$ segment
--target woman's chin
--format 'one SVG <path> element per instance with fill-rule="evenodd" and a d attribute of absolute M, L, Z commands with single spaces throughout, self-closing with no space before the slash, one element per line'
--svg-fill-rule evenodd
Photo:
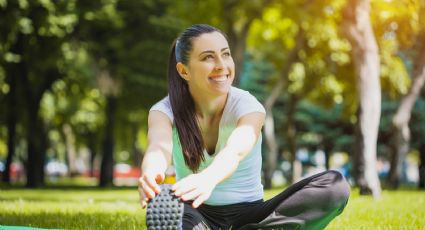
<path fill-rule="evenodd" d="M 215 94 L 219 95 L 223 95 L 227 94 L 230 90 L 231 86 L 231 84 L 225 84 L 227 85 L 222 85 L 218 87 L 216 86 L 211 88 L 211 91 Z"/>
<path fill-rule="evenodd" d="M 228 80 L 224 82 L 218 82 L 220 83 L 214 82 L 210 85 L 211 90 L 216 92 L 220 94 L 227 94 L 229 91 L 232 85 L 232 82 L 234 81 Z"/>

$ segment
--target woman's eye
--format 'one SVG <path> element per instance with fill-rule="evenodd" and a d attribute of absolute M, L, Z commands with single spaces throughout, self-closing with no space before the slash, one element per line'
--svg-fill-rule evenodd
<path fill-rule="evenodd" d="M 226 57 L 230 57 L 231 56 L 230 52 L 226 52 L 222 54 L 224 55 L 222 56 Z"/>
<path fill-rule="evenodd" d="M 204 57 L 203 60 L 210 60 L 214 58 L 212 55 L 208 55 Z"/>

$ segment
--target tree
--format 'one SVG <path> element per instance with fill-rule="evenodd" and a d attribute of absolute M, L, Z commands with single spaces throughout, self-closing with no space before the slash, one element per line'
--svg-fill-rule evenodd
<path fill-rule="evenodd" d="M 69 47 L 67 45 L 64 64 L 67 70 L 67 77 L 59 80 L 54 83 L 51 90 L 45 94 L 41 103 L 41 115 L 44 121 L 49 126 L 49 151 L 48 157 L 53 158 L 60 161 L 64 160 L 68 167 L 69 176 L 75 176 L 78 172 L 76 163 L 79 147 L 83 146 L 87 146 L 90 152 L 90 168 L 93 176 L 94 158 L 96 154 L 100 130 L 104 123 L 103 114 L 104 99 L 94 85 L 92 80 L 93 72 L 89 63 L 89 56 L 85 49 L 73 46 Z"/>
<path fill-rule="evenodd" d="M 411 86 L 408 92 L 402 99 L 395 115 L 394 116 L 392 121 L 393 125 L 393 138 L 391 142 L 392 148 L 391 164 L 391 168 L 389 178 L 389 183 L 392 188 L 396 188 L 399 186 L 399 182 L 401 173 L 401 166 L 404 159 L 406 155 L 409 150 L 410 134 L 409 123 L 412 109 L 418 96 L 419 96 L 420 92 L 423 87 L 425 80 L 425 45 L 421 44 L 421 46 L 417 60 L 415 70 L 413 74 L 413 78 Z M 424 35 L 422 39 L 425 39 Z"/>
<path fill-rule="evenodd" d="M 348 1 L 344 13 L 344 32 L 352 46 L 352 55 L 357 77 L 357 86 L 359 101 L 359 106 L 357 111 L 356 132 L 356 152 L 354 156 L 354 175 L 356 183 L 359 186 L 361 194 L 368 194 L 372 193 L 375 198 L 380 197 L 381 190 L 376 168 L 375 169 L 376 157 L 376 148 L 381 106 L 381 90 L 379 76 L 380 63 L 379 59 L 378 48 L 369 17 L 370 9 L 370 2 L 367 0 L 355 0 L 353 1 Z"/>
<path fill-rule="evenodd" d="M 16 127 L 17 123 L 17 96 L 17 78 L 9 75 L 6 81 L 9 86 L 9 90 L 7 98 L 7 108 L 8 106 L 7 115 L 7 131 L 8 135 L 7 142 L 7 148 L 8 150 L 4 173 L 2 181 L 6 183 L 10 183 L 10 172 L 11 166 L 15 152 Z M 14 71 L 18 71 L 18 69 L 12 67 Z"/>
<path fill-rule="evenodd" d="M 318 103 L 330 107 L 333 103 L 342 103 L 342 91 L 341 82 L 347 82 L 346 78 L 337 79 L 336 75 L 343 75 L 342 66 L 347 65 L 346 42 L 338 38 L 338 33 L 335 25 L 338 17 L 338 10 L 341 4 L 326 1 L 322 2 L 299 1 L 274 4 L 264 10 L 262 18 L 254 21 L 248 44 L 249 50 L 258 61 L 264 59 L 273 64 L 276 73 L 268 77 L 271 94 L 263 100 L 267 111 L 267 116 L 265 126 L 266 144 L 268 145 L 267 160 L 265 167 L 265 186 L 271 186 L 271 176 L 275 168 L 278 151 L 278 139 L 285 139 L 285 147 L 290 154 L 285 158 L 294 164 L 298 141 L 295 116 L 299 102 L 307 98 Z M 279 138 L 274 137 L 281 128 L 276 126 L 274 120 L 278 119 L 277 113 L 282 116 L 284 110 L 285 113 L 284 135 Z M 296 181 L 300 176 L 301 172 L 294 167 L 289 180 Z M 286 99 L 285 106 L 277 108 L 276 103 L 284 94 Z"/>
<path fill-rule="evenodd" d="M 143 118 L 142 113 L 146 113 L 152 104 L 166 95 L 166 71 L 168 50 L 172 40 L 176 35 L 175 23 L 167 18 L 161 18 L 165 13 L 165 6 L 162 2 L 141 1 L 136 0 L 132 1 L 126 1 L 110 2 L 110 5 L 92 12 L 96 17 L 85 18 L 86 23 L 82 23 L 78 31 L 78 38 L 86 42 L 92 59 L 99 90 L 106 99 L 105 110 L 105 126 L 103 130 L 102 145 L 102 155 L 101 172 L 99 186 L 110 186 L 113 182 L 113 169 L 116 147 L 120 141 L 124 142 L 123 138 L 116 135 L 130 120 L 134 126 L 139 126 L 141 121 L 134 120 L 134 116 Z M 91 2 L 82 4 L 88 4 L 90 8 L 94 8 L 89 4 L 97 4 Z M 98 19 L 92 24 L 88 22 Z M 137 130 L 133 133 L 137 134 Z"/>
<path fill-rule="evenodd" d="M 422 90 L 422 94 L 417 100 L 414 108 L 412 112 L 411 127 L 410 125 L 411 131 L 411 146 L 419 151 L 419 163 L 418 168 L 419 174 L 419 178 L 418 189 L 425 189 L 425 140 L 424 136 L 425 132 L 425 90 Z"/>
<path fill-rule="evenodd" d="M 14 41 L 7 36 L 1 36 L 0 47 L 0 53 L 2 57 L 0 64 L 5 75 L 5 82 L 8 86 L 9 90 L 6 94 L 5 100 L 7 105 L 5 109 L 7 128 L 7 156 L 5 164 L 5 171 L 2 180 L 7 183 L 10 183 L 10 169 L 15 153 L 16 129 L 18 121 L 18 93 L 18 80 L 21 78 L 15 77 L 22 75 L 22 73 L 25 69 L 20 60 L 20 56 L 15 54 L 22 53 L 22 36 L 19 37 L 20 41 Z M 5 18 L 0 23 L 1 34 L 6 35 L 10 34 L 16 36 L 18 25 L 16 21 L 16 12 L 20 9 L 6 10 L 6 5 L 2 5 L 0 9 Z"/>
<path fill-rule="evenodd" d="M 402 19 L 409 21 L 412 27 L 409 32 L 414 34 L 418 30 L 418 34 L 416 37 L 416 43 L 408 42 L 408 44 L 402 44 L 402 47 L 408 46 L 412 43 L 412 51 L 413 55 L 411 55 L 414 65 L 414 69 L 412 75 L 412 82 L 408 91 L 401 100 L 398 108 L 392 120 L 392 126 L 393 128 L 391 144 L 391 166 L 388 181 L 391 188 L 398 188 L 400 181 L 401 170 L 402 162 L 404 161 L 405 157 L 409 150 L 410 138 L 411 132 L 409 126 L 412 110 L 425 82 L 425 46 L 423 42 L 425 38 L 425 19 L 419 20 L 415 20 L 416 17 L 411 16 L 411 14 L 416 15 L 419 18 L 424 18 L 423 14 L 425 13 L 425 3 L 420 1 L 409 3 L 416 11 L 412 12 L 408 11 L 410 14 Z M 402 38 L 400 42 L 403 43 Z"/>
<path fill-rule="evenodd" d="M 8 57 L 12 57 L 5 61 L 12 64 L 5 68 L 6 75 L 10 78 L 17 78 L 24 95 L 26 105 L 21 107 L 26 108 L 26 120 L 22 122 L 26 125 L 27 157 L 26 164 L 27 182 L 27 187 L 38 187 L 44 183 L 44 163 L 46 144 L 45 128 L 42 120 L 39 115 L 40 101 L 46 91 L 49 90 L 54 81 L 62 77 L 60 65 L 62 54 L 61 47 L 71 33 L 77 19 L 73 13 L 74 1 L 58 2 L 47 1 L 37 2 L 14 2 L 12 1 L 2 5 L 2 11 L 5 12 L 5 24 L 2 24 L 3 31 L 6 36 L 3 53 L 4 51 Z M 14 135 L 12 131 L 8 136 L 12 139 Z M 16 68 L 20 71 L 18 72 L 11 70 Z M 9 151 L 13 152 L 13 146 Z M 17 67 L 12 67 L 15 63 Z"/>
<path fill-rule="evenodd" d="M 276 167 L 276 160 L 278 153 L 278 147 L 276 141 L 273 114 L 273 110 L 272 110 L 277 99 L 281 93 L 288 80 L 287 79 L 293 63 L 298 59 L 297 54 L 301 50 L 304 43 L 304 32 L 301 28 L 297 36 L 296 40 L 296 44 L 291 50 L 285 63 L 282 68 L 281 72 L 280 77 L 277 83 L 273 88 L 272 91 L 265 101 L 266 117 L 265 119 L 264 130 L 266 138 L 266 142 L 269 149 L 267 160 L 267 166 L 265 170 L 265 187 L 270 189 L 271 185 L 271 179 L 274 171 Z M 295 130 L 292 126 L 293 115 L 294 115 L 296 107 L 296 103 L 294 102 L 291 107 L 288 120 L 287 128 L 288 127 L 287 137 L 292 139 L 287 143 L 292 143 L 291 153 L 295 153 L 294 148 L 295 150 L 294 141 Z M 293 162 L 294 158 L 292 158 L 291 163 Z"/>

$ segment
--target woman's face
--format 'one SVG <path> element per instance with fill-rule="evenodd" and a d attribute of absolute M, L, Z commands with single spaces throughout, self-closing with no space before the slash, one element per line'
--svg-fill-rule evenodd
<path fill-rule="evenodd" d="M 193 40 L 192 50 L 189 56 L 189 61 L 187 65 L 177 64 L 177 68 L 180 74 L 188 83 L 192 93 L 197 94 L 219 95 L 226 94 L 229 90 L 234 79 L 235 70 L 234 72 L 235 65 L 230 52 L 228 43 L 224 36 L 220 32 L 204 33 Z"/>

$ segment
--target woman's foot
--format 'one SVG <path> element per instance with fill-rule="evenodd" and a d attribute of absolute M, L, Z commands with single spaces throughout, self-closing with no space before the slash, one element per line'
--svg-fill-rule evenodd
<path fill-rule="evenodd" d="M 182 229 L 182 221 L 184 206 L 183 202 L 173 194 L 170 184 L 164 184 L 160 185 L 161 189 L 161 193 L 159 194 L 153 199 L 148 203 L 146 215 L 146 225 L 148 230 L 166 230 L 171 229 L 175 230 Z"/>

